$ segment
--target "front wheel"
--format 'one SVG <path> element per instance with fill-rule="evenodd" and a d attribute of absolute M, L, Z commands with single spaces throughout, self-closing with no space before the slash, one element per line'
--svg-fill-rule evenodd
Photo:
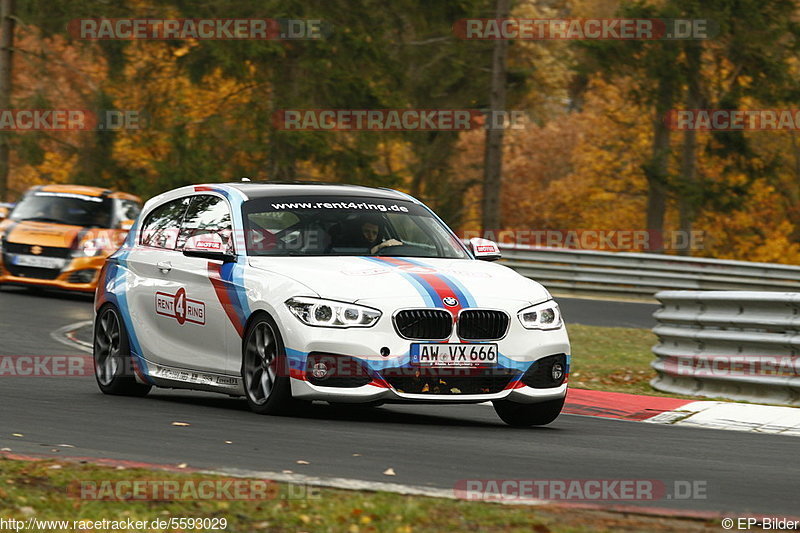
<path fill-rule="evenodd" d="M 282 339 L 276 324 L 268 315 L 262 315 L 255 319 L 248 328 L 243 345 L 242 376 L 247 400 L 251 410 L 259 414 L 278 415 L 288 414 L 301 404 L 292 398 L 288 364 Z"/>
<path fill-rule="evenodd" d="M 96 379 L 99 387 L 103 393 L 112 395 L 145 396 L 150 390 L 152 386 L 143 384 L 137 382 L 133 374 L 133 365 L 127 331 L 117 309 L 110 305 L 106 305 L 99 313 L 96 320 L 94 331 L 93 353 Z"/>
<path fill-rule="evenodd" d="M 554 421 L 559 415 L 565 403 L 565 398 L 545 402 L 530 404 L 525 404 L 504 400 L 493 401 L 493 404 L 496 412 L 501 419 L 509 425 L 517 427 L 525 427 L 546 425 Z"/>

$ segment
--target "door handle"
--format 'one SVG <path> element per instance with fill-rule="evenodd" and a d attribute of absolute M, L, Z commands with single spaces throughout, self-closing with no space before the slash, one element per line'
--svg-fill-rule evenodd
<path fill-rule="evenodd" d="M 160 271 L 165 274 L 171 271 L 172 267 L 172 266 L 171 262 L 167 261 L 164 261 L 157 263 L 157 266 Z"/>

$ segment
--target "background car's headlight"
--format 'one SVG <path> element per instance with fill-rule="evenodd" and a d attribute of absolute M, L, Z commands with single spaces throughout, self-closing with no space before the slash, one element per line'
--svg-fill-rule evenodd
<path fill-rule="evenodd" d="M 72 252 L 72 257 L 93 257 L 106 255 L 115 249 L 108 235 L 101 231 L 91 230 L 82 235 L 77 246 Z"/>
<path fill-rule="evenodd" d="M 77 249 L 73 250 L 72 257 L 93 257 L 100 254 L 104 249 L 103 244 L 97 239 L 90 239 L 82 242 Z"/>
<path fill-rule="evenodd" d="M 354 304 L 307 297 L 297 297 L 286 300 L 286 305 L 299 320 L 307 325 L 316 326 L 344 328 L 351 327 L 372 327 L 381 316 L 381 312 L 375 309 Z"/>
<path fill-rule="evenodd" d="M 546 302 L 529 307 L 519 311 L 518 317 L 523 326 L 527 329 L 538 329 L 542 330 L 555 329 L 560 328 L 562 321 L 561 314 L 558 305 L 551 300 Z"/>

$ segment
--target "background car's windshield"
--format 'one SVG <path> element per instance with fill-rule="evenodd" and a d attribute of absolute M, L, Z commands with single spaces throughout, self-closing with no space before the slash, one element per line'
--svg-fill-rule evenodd
<path fill-rule="evenodd" d="M 301 198 L 265 198 L 250 200 L 243 205 L 249 255 L 261 256 L 302 255 L 371 255 L 417 257 L 468 258 L 467 253 L 457 240 L 427 209 L 412 202 L 362 197 L 305 197 Z"/>
<path fill-rule="evenodd" d="M 15 208 L 11 214 L 10 218 L 19 221 L 29 220 L 85 227 L 95 227 L 108 228 L 111 224 L 111 200 L 103 198 L 88 196 L 77 194 L 38 191 L 26 196 Z"/>

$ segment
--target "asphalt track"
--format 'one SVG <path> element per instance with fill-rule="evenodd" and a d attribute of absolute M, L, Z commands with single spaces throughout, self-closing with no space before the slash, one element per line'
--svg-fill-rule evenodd
<path fill-rule="evenodd" d="M 798 438 L 669 426 L 569 415 L 544 428 L 514 429 L 503 425 L 488 406 L 387 406 L 375 409 L 317 406 L 301 417 L 262 417 L 249 413 L 243 401 L 210 394 L 156 390 L 144 399 L 102 396 L 91 377 L 47 378 L 1 377 L 0 382 L 0 446 L 18 453 L 110 458 L 213 469 L 231 468 L 277 472 L 288 470 L 308 476 L 350 478 L 451 490 L 459 479 L 622 479 L 655 480 L 671 488 L 675 480 L 702 482 L 707 488 L 706 499 L 664 499 L 640 504 L 684 511 L 715 511 L 732 514 L 797 515 L 800 474 Z M 81 352 L 57 341 L 49 333 L 63 326 L 90 318 L 91 305 L 86 298 L 51 295 L 32 295 L 23 290 L 4 288 L 0 295 L 0 355 L 77 355 Z M 595 310 L 606 320 L 612 313 L 600 313 L 607 302 L 589 301 L 583 310 L 576 299 L 562 306 L 566 314 L 595 316 Z M 626 320 L 641 320 L 643 304 L 614 303 L 614 313 Z M 386 468 L 393 468 L 397 476 L 384 476 Z M 189 423 L 186 427 L 171 426 L 174 421 Z"/>

